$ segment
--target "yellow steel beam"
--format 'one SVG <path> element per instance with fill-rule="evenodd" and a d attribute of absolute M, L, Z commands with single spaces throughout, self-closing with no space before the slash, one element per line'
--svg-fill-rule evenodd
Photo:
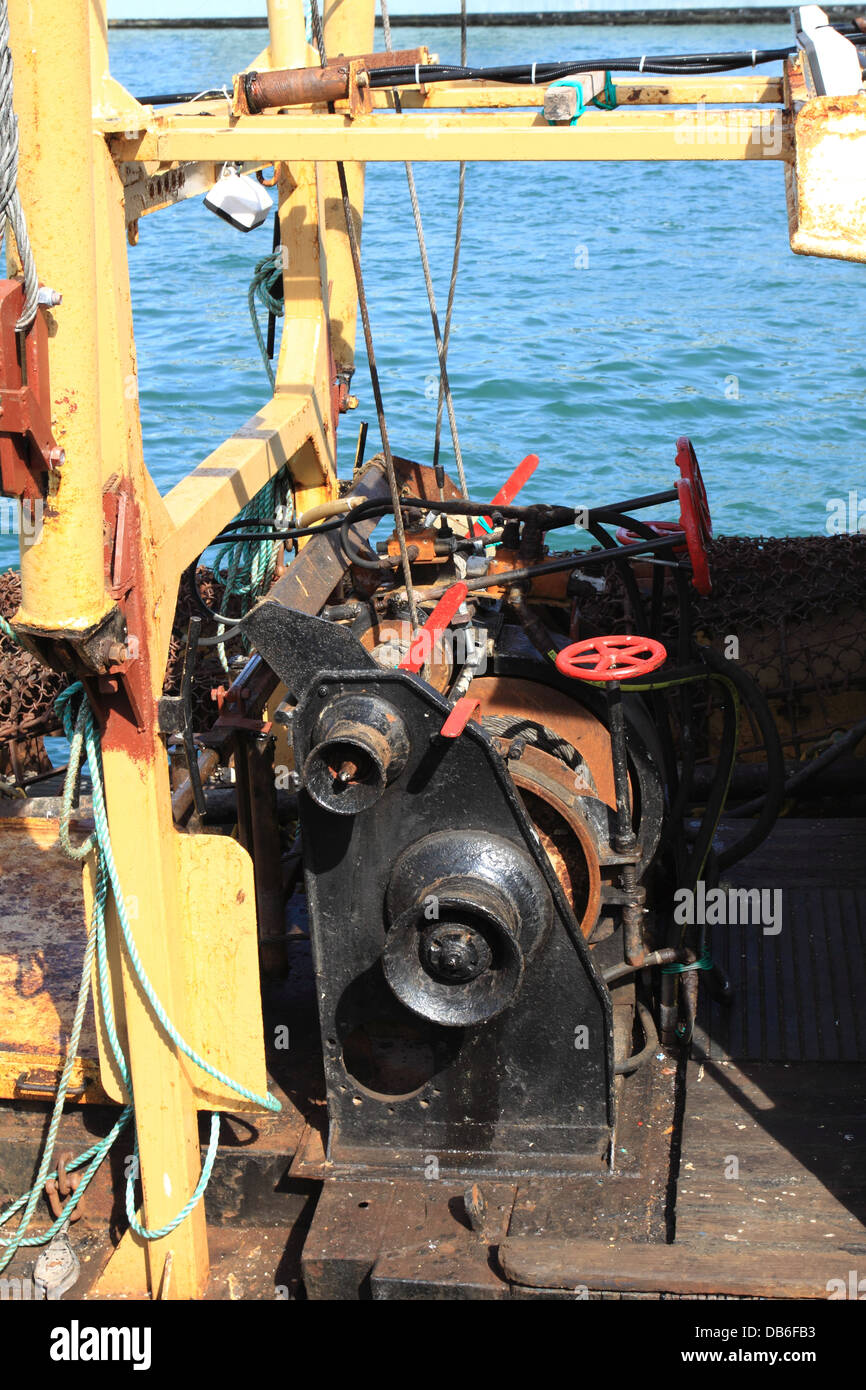
<path fill-rule="evenodd" d="M 41 281 L 63 294 L 62 306 L 48 313 L 52 426 L 57 441 L 67 454 L 62 472 L 53 474 L 39 544 L 21 546 L 22 603 L 16 622 L 35 630 L 81 632 L 95 626 L 112 608 L 105 591 L 101 518 L 100 403 L 97 358 L 97 266 L 93 196 L 93 150 L 104 143 L 92 133 L 87 0 L 33 0 L 32 4 L 11 6 L 10 31 L 14 56 L 14 102 L 19 121 L 18 186 Z M 17 257 L 9 249 L 12 274 L 18 273 Z"/>
<path fill-rule="evenodd" d="M 239 118 L 230 124 L 196 116 L 173 117 L 131 141 L 115 136 L 112 142 L 116 160 L 289 159 L 301 149 L 313 160 L 412 161 L 430 162 L 593 161 L 785 160 L 791 158 L 792 144 L 789 119 L 783 110 L 739 108 L 668 112 L 623 110 L 586 112 L 575 127 L 552 127 L 540 116 L 501 114 L 494 120 L 480 114 L 428 117 L 382 113 L 353 121 L 337 114 L 287 115 L 269 114 Z"/>
<path fill-rule="evenodd" d="M 357 293 L 336 166 L 330 163 L 320 165 L 317 172 L 324 203 L 323 232 L 328 286 L 330 342 L 336 368 L 348 375 L 354 370 L 357 306 Z M 350 4 L 343 0 L 326 0 L 323 17 L 326 50 L 328 54 L 366 53 L 373 50 L 375 9 L 374 0 Z M 346 162 L 345 173 L 358 243 L 361 239 L 365 176 L 364 163 Z"/>
<path fill-rule="evenodd" d="M 669 105 L 726 105 L 741 104 L 770 105 L 783 103 L 783 78 L 764 75 L 748 76 L 709 76 L 701 78 L 644 78 L 639 82 L 618 82 L 615 86 L 618 107 Z M 458 81 L 401 89 L 401 102 L 405 110 L 500 110 L 530 108 L 542 109 L 548 84 L 491 84 L 480 82 Z M 221 99 L 153 108 L 137 106 L 142 127 L 194 111 L 218 117 L 226 113 L 226 101 Z M 106 134 L 122 133 L 131 127 L 128 115 L 102 114 L 98 120 L 99 128 Z M 393 92 L 388 88 L 375 90 L 372 94 L 374 109 L 393 109 Z M 359 32 L 359 37 L 336 41 L 335 51 L 356 48 L 358 52 L 367 35 Z M 348 14 L 344 14 L 345 6 L 335 12 L 344 21 L 360 27 L 363 7 L 359 5 Z M 258 62 L 252 67 L 277 66 Z M 293 110 L 310 112 L 310 106 Z M 330 11 L 326 8 L 326 29 Z"/>
<path fill-rule="evenodd" d="M 736 77 L 674 78 L 645 78 L 640 83 L 620 82 L 615 84 L 617 106 L 687 104 L 779 104 L 782 100 L 782 79 L 765 76 Z M 458 81 L 405 89 L 401 91 L 401 102 L 405 110 L 474 109 L 542 108 L 549 84 L 525 85 L 487 84 L 479 82 Z M 393 108 L 393 97 L 390 89 L 377 89 L 373 94 L 374 108 Z"/>

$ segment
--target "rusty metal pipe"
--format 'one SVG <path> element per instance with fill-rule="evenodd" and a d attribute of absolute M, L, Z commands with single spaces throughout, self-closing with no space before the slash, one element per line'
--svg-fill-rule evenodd
<path fill-rule="evenodd" d="M 242 76 L 238 85 L 238 102 L 243 113 L 256 114 L 267 109 L 297 105 L 324 104 L 346 99 L 349 92 L 349 62 L 342 62 L 322 68 L 302 68 L 265 72 L 250 71 Z"/>
<path fill-rule="evenodd" d="M 306 67 L 286 68 L 264 72 L 251 71 L 240 75 L 237 81 L 238 104 L 242 114 L 256 114 L 266 109 L 295 105 L 326 103 L 346 99 L 349 95 L 351 64 L 369 71 L 429 64 L 429 51 L 423 47 L 416 49 L 364 54 L 338 58 L 320 67 Z"/>

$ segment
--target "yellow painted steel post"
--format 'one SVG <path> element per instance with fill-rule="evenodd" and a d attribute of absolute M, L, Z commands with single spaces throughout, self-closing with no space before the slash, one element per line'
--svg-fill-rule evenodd
<path fill-rule="evenodd" d="M 318 166 L 325 200 L 324 240 L 330 287 L 330 335 L 332 351 L 337 370 L 350 374 L 354 368 L 357 309 L 357 292 L 336 167 L 333 163 Z M 328 57 L 372 52 L 374 46 L 375 0 L 325 0 L 323 20 L 326 50 Z M 365 164 L 351 161 L 344 166 L 359 245 L 361 239 L 365 178 Z"/>
<path fill-rule="evenodd" d="M 10 30 L 14 67 L 14 106 L 19 119 L 19 189 L 41 282 L 62 293 L 63 305 L 49 312 L 49 355 L 53 430 L 66 456 L 62 471 L 53 475 L 39 543 L 21 547 L 22 604 L 16 622 L 43 632 L 81 632 L 96 625 L 112 608 L 104 585 L 97 343 L 97 268 L 93 199 L 92 127 L 88 0 L 34 0 L 10 5 Z"/>
<path fill-rule="evenodd" d="M 134 367 L 122 189 L 103 137 L 92 130 L 90 63 L 105 70 L 104 36 L 97 19 L 94 54 L 89 49 L 89 0 L 34 0 L 12 12 L 16 105 L 20 120 L 21 158 L 19 181 L 40 276 L 63 294 L 49 346 L 55 431 L 67 454 L 67 464 L 47 510 L 42 542 L 22 556 L 23 620 L 39 630 L 54 633 L 88 630 L 111 608 L 104 587 L 102 490 L 105 472 L 119 475 L 139 524 L 129 528 L 138 607 L 138 668 L 143 674 L 141 729 L 107 693 L 103 751 L 107 805 L 114 855 L 142 961 L 169 1016 L 178 1019 L 184 1002 L 180 950 L 178 872 L 165 751 L 158 733 L 155 700 L 162 687 L 167 599 L 173 599 L 176 576 L 170 576 L 170 597 L 152 566 L 153 542 L 162 522 L 144 471 L 137 403 L 127 398 Z M 188 1069 L 166 1037 L 122 958 L 116 914 L 112 905 L 107 926 L 115 972 L 122 969 L 123 1017 L 134 1093 L 146 1224 L 158 1229 L 177 1213 L 194 1189 L 200 1170 L 197 1112 Z M 202 1204 L 169 1236 L 134 1252 L 114 1291 L 158 1290 L 169 1250 L 173 1258 L 169 1297 L 188 1298 L 204 1293 L 208 1272 L 204 1210 Z"/>
<path fill-rule="evenodd" d="M 161 693 L 178 576 L 153 562 L 155 539 L 166 522 L 144 466 L 138 405 L 123 198 L 117 171 L 104 144 L 96 162 L 97 256 L 103 271 L 98 298 L 103 445 L 125 485 L 138 524 L 133 525 L 138 624 L 135 629 L 142 677 L 143 728 L 137 729 L 116 710 L 109 712 L 102 742 L 106 800 L 114 855 L 139 956 L 170 1019 L 184 1032 L 198 1001 L 184 998 L 183 928 L 177 854 L 166 753 L 159 733 L 156 702 Z M 160 1229 L 176 1215 L 196 1186 L 201 1168 L 197 1110 L 189 1066 L 165 1036 L 127 962 L 113 905 L 106 923 L 114 970 L 120 971 L 125 1033 L 135 1102 L 145 1225 Z M 105 1293 L 127 1286 L 134 1275 L 154 1293 L 163 1287 L 166 1256 L 173 1255 L 167 1298 L 186 1299 L 203 1295 L 209 1275 L 204 1206 L 201 1202 L 172 1234 L 140 1248 L 130 1270 L 128 1254 L 121 1256 L 117 1270 L 103 1275 Z"/>
<path fill-rule="evenodd" d="M 315 422 L 311 437 L 291 460 L 296 509 L 300 512 L 336 495 L 335 441 L 331 417 L 327 290 L 323 261 L 321 192 L 316 165 L 307 161 L 282 164 L 278 189 L 286 320 L 292 323 L 291 333 L 283 333 L 276 370 L 276 392 L 297 391 L 299 380 L 312 394 Z M 270 29 L 269 59 L 273 67 L 305 65 L 312 54 L 306 42 L 303 8 L 299 0 L 267 0 Z"/>

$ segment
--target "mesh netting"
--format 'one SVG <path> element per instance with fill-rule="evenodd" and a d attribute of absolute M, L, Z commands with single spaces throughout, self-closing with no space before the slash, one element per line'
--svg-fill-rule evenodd
<path fill-rule="evenodd" d="M 67 678 L 50 670 L 0 632 L 0 744 L 22 741 L 29 736 L 52 734 L 60 730 L 60 723 L 54 712 L 53 701 L 67 683 Z M 0 575 L 0 615 L 10 620 L 20 605 L 21 593 L 20 576 L 11 570 Z"/>
<path fill-rule="evenodd" d="M 755 678 L 773 708 L 787 754 L 800 758 L 838 729 L 846 727 L 863 715 L 863 693 L 866 689 L 866 535 L 840 535 L 828 537 L 758 538 L 722 537 L 712 541 L 709 560 L 714 590 L 704 599 L 692 591 L 695 636 L 731 657 Z M 580 637 L 633 629 L 621 579 L 611 564 L 605 592 L 583 594 L 579 600 Z M 671 642 L 679 623 L 673 585 L 668 586 L 660 633 Z M 759 741 L 749 744 L 749 730 L 744 727 L 741 753 L 759 752 Z"/>
<path fill-rule="evenodd" d="M 68 682 L 68 677 L 52 671 L 0 632 L 0 746 L 20 743 L 29 738 L 61 733 L 60 723 L 54 711 L 54 700 Z M 196 728 L 205 730 L 211 727 L 218 715 L 218 708 L 210 690 L 229 681 L 220 663 L 216 648 L 206 648 L 199 654 L 193 686 L 193 717 Z M 164 690 L 165 694 L 179 694 L 188 619 L 200 611 L 195 603 L 190 574 L 182 577 L 170 643 Z M 11 570 L 0 575 L 0 615 L 12 620 L 20 604 L 21 594 L 20 575 Z M 214 581 L 210 570 L 199 569 L 199 589 L 206 604 L 219 612 L 223 587 Z M 217 625 L 205 619 L 202 626 L 202 637 L 215 635 Z M 226 645 L 229 656 L 241 649 L 237 640 Z"/>

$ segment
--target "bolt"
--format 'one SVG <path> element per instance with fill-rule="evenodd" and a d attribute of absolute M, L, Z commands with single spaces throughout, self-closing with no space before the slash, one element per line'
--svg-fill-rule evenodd
<path fill-rule="evenodd" d="M 56 307 L 62 303 L 62 294 L 52 288 L 46 287 L 39 287 L 37 298 L 37 304 L 49 307 Z"/>
<path fill-rule="evenodd" d="M 57 446 L 53 446 L 48 453 L 47 460 L 49 471 L 54 472 L 59 471 L 65 463 L 65 451 L 61 448 Z"/>
<path fill-rule="evenodd" d="M 128 658 L 128 649 L 123 643 L 117 642 L 112 642 L 109 646 L 107 652 L 107 660 L 110 665 L 124 665 Z"/>
<path fill-rule="evenodd" d="M 328 689 L 326 685 L 319 685 L 317 693 L 320 698 L 325 698 L 328 693 Z"/>

